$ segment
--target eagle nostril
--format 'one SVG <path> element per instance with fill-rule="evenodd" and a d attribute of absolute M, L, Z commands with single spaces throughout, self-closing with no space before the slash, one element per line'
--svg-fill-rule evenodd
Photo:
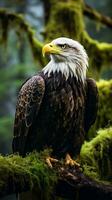
<path fill-rule="evenodd" d="M 50 45 L 50 47 L 53 47 L 53 45 Z"/>

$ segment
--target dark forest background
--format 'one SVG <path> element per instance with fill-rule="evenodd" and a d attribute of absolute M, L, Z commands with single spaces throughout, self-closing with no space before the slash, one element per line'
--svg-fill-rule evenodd
<path fill-rule="evenodd" d="M 0 41 L 0 154 L 8 154 L 12 152 L 11 144 L 12 140 L 13 130 L 13 126 L 15 110 L 16 101 L 18 92 L 21 85 L 25 80 L 36 73 L 40 70 L 40 65 L 37 58 L 37 62 L 34 61 L 27 37 L 23 35 L 24 39 L 18 40 L 17 34 L 15 34 L 14 30 L 10 31 L 8 38 L 7 45 L 5 45 Z M 39 0 L 0 0 L 0 9 L 6 9 L 10 11 L 10 12 L 14 12 L 22 14 L 24 18 L 31 26 L 35 31 L 35 35 L 42 43 L 44 40 L 45 14 L 44 5 L 43 1 Z M 89 34 L 92 38 L 96 39 L 101 42 L 105 42 L 112 43 L 112 30 L 104 25 L 100 23 L 90 19 L 84 16 L 84 20 L 86 25 L 86 29 Z M 112 17 L 112 0 L 103 0 L 99 1 L 95 0 L 86 0 L 85 2 L 91 6 L 104 15 Z M 107 80 L 112 79 L 112 68 L 111 63 L 109 68 L 105 68 L 100 75 L 100 79 L 105 79 Z M 47 0 L 46 3 L 47 5 Z"/>

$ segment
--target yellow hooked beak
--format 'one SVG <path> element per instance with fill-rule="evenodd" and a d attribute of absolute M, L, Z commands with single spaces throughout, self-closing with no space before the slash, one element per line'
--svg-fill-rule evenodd
<path fill-rule="evenodd" d="M 44 47 L 43 45 L 42 52 L 43 56 L 45 56 L 45 54 L 60 54 L 61 52 L 61 51 L 60 47 L 59 47 L 52 43 L 50 43 L 46 44 Z"/>

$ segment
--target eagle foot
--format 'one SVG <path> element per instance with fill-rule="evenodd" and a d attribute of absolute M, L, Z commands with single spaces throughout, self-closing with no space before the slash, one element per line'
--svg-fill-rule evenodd
<path fill-rule="evenodd" d="M 76 167 L 80 167 L 80 165 L 77 161 L 73 160 L 69 154 L 66 154 L 65 161 L 65 165 L 76 166 Z"/>
<path fill-rule="evenodd" d="M 49 156 L 49 157 L 46 158 L 46 162 L 51 169 L 53 167 L 52 163 L 55 163 L 60 162 L 58 160 L 53 158 Z"/>

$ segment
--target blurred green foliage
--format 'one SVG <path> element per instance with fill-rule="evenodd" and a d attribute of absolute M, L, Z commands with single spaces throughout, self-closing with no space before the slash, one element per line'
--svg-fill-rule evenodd
<path fill-rule="evenodd" d="M 6 116 L 8 117 L 2 117 L 0 120 L 0 152 L 2 152 L 6 154 L 9 152 L 11 153 L 12 151 L 11 145 L 12 135 L 13 119 L 14 118 L 10 117 Z"/>

